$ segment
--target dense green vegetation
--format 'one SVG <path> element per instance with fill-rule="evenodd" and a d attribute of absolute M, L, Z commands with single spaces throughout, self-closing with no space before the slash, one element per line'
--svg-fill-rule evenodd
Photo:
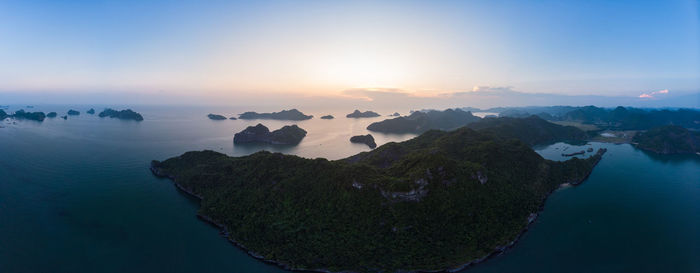
<path fill-rule="evenodd" d="M 401 269 L 414 270 L 438 270 L 454 268 L 494 252 L 516 239 L 543 204 L 546 197 L 562 183 L 579 183 L 584 180 L 601 157 L 601 152 L 585 160 L 576 158 L 563 162 L 547 161 L 518 139 L 505 140 L 467 128 L 448 132 L 432 130 L 408 141 L 383 145 L 370 152 L 364 152 L 343 160 L 310 159 L 276 153 L 260 152 L 248 156 L 232 157 L 212 151 L 189 152 L 162 162 L 152 161 L 152 169 L 155 175 L 171 178 L 184 190 L 202 198 L 199 214 L 224 226 L 228 237 L 251 251 L 252 255 L 280 263 L 294 269 L 327 269 L 332 271 L 393 272 Z"/>
<path fill-rule="evenodd" d="M 639 133 L 633 138 L 637 148 L 663 154 L 683 154 L 700 152 L 700 132 L 690 131 L 682 127 L 673 125 L 658 127 Z"/>
<path fill-rule="evenodd" d="M 368 111 L 362 112 L 356 109 L 355 111 L 351 113 L 346 115 L 347 118 L 365 118 L 376 117 L 381 116 L 377 113 L 372 111 Z"/>
<path fill-rule="evenodd" d="M 369 147 L 373 149 L 377 147 L 377 145 L 372 135 L 370 134 L 366 134 L 368 135 L 361 135 L 353 136 L 350 138 L 350 142 L 355 143 L 360 143 L 368 145 Z"/>
<path fill-rule="evenodd" d="M 448 130 L 457 128 L 479 120 L 480 118 L 473 115 L 469 112 L 458 109 L 449 109 L 442 111 L 438 111 L 432 110 L 424 112 L 420 111 L 413 112 L 410 116 L 400 117 L 395 118 L 373 123 L 367 127 L 368 130 L 377 132 L 402 134 L 403 133 L 422 133 L 431 129 Z"/>
<path fill-rule="evenodd" d="M 286 120 L 307 120 L 312 118 L 312 115 L 306 115 L 296 109 L 289 110 L 284 110 L 280 112 L 267 113 L 247 112 L 239 115 L 239 119 L 263 119 Z"/>
<path fill-rule="evenodd" d="M 39 121 L 43 121 L 46 117 L 46 115 L 42 112 L 26 112 L 23 110 L 17 110 L 12 116 L 13 118 L 18 119 L 22 119 Z"/>
<path fill-rule="evenodd" d="M 226 120 L 227 118 L 225 116 L 216 114 L 208 114 L 207 117 L 212 120 Z"/>
<path fill-rule="evenodd" d="M 581 107 L 561 106 L 549 106 L 547 107 L 529 107 L 497 108 L 486 110 L 489 111 L 499 112 L 500 116 L 515 117 L 526 117 L 534 114 L 546 120 L 559 121 L 576 121 L 588 124 L 593 124 L 601 128 L 619 130 L 644 130 L 659 126 L 670 125 L 679 125 L 688 128 L 693 128 L 700 129 L 700 111 L 693 109 L 682 109 L 672 110 L 664 109 L 660 110 L 652 109 L 654 110 L 619 106 L 613 109 L 590 106 Z"/>
<path fill-rule="evenodd" d="M 297 126 L 298 125 L 284 126 L 277 130 L 270 132 L 268 128 L 260 123 L 255 126 L 249 126 L 242 131 L 234 135 L 234 143 L 263 143 L 281 145 L 296 145 L 306 136 L 307 132 L 303 129 Z"/>
<path fill-rule="evenodd" d="M 100 117 L 106 117 L 122 119 L 129 120 L 142 121 L 143 119 L 142 115 L 129 109 L 117 111 L 110 108 L 108 108 L 97 115 Z"/>
<path fill-rule="evenodd" d="M 560 141 L 581 141 L 588 138 L 587 134 L 578 128 L 571 126 L 562 126 L 544 120 L 537 116 L 531 116 L 526 118 L 512 118 L 508 117 L 496 118 L 486 118 L 474 123 L 467 125 L 467 127 L 501 138 L 516 138 L 530 145 L 545 144 Z"/>

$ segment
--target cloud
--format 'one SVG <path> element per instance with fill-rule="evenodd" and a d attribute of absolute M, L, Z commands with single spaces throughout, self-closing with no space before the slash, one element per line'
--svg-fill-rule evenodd
<path fill-rule="evenodd" d="M 667 94 L 669 93 L 668 89 L 664 89 L 662 90 L 656 91 L 649 93 L 643 93 L 637 97 L 642 98 L 648 99 L 651 98 L 655 98 L 655 95 L 663 94 Z"/>
<path fill-rule="evenodd" d="M 397 97 L 407 97 L 411 96 L 411 93 L 404 90 L 391 88 L 356 88 L 352 89 L 349 89 L 342 91 L 342 95 L 352 98 L 358 99 L 362 99 L 368 101 L 373 101 L 379 99 Z"/>

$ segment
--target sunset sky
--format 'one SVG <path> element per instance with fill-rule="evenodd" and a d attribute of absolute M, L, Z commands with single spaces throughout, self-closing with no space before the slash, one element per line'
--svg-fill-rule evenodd
<path fill-rule="evenodd" d="M 521 93 L 545 93 L 557 95 L 603 95 L 644 99 L 700 92 L 700 26 L 698 1 L 344 1 L 99 1 L 27 1 L 1 0 L 0 5 L 0 101 L 4 95 L 12 97 L 66 94 L 120 94 L 245 99 L 274 94 L 331 97 L 358 96 L 370 100 L 363 92 L 377 91 L 408 94 L 412 97 L 436 97 L 457 93 L 496 89 Z"/>

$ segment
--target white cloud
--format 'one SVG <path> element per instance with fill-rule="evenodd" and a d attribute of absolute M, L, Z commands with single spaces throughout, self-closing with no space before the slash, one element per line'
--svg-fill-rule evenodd
<path fill-rule="evenodd" d="M 637 97 L 642 98 L 646 98 L 644 99 L 654 98 L 656 94 L 657 95 L 662 94 L 667 94 L 669 93 L 668 89 L 664 89 L 662 90 L 656 91 L 649 93 L 643 93 Z"/>

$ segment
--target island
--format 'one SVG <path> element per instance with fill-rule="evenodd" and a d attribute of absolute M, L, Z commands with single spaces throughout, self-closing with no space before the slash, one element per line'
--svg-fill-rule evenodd
<path fill-rule="evenodd" d="M 277 130 L 271 132 L 267 127 L 261 124 L 257 124 L 256 126 L 249 126 L 244 130 L 234 135 L 234 143 L 238 144 L 249 143 L 261 143 L 277 145 L 295 145 L 301 142 L 302 139 L 306 136 L 307 132 L 303 129 L 297 126 L 298 125 L 285 126 Z"/>
<path fill-rule="evenodd" d="M 373 149 L 377 147 L 377 145 L 372 135 L 370 134 L 366 134 L 368 135 L 363 135 L 353 136 L 350 138 L 350 142 L 355 143 L 360 143 L 365 144 L 371 148 Z"/>
<path fill-rule="evenodd" d="M 378 113 L 371 111 L 360 112 L 360 111 L 356 109 L 354 112 L 346 115 L 347 118 L 368 118 L 381 116 Z"/>
<path fill-rule="evenodd" d="M 230 117 L 229 120 L 237 120 L 237 118 L 235 117 Z"/>
<path fill-rule="evenodd" d="M 68 117 L 65 115 L 60 117 L 63 118 L 61 119 L 67 120 Z"/>
<path fill-rule="evenodd" d="M 72 109 L 70 109 L 67 113 L 67 115 L 80 115 L 80 112 Z"/>
<path fill-rule="evenodd" d="M 32 120 L 42 122 L 46 117 L 45 113 L 41 112 L 26 112 L 23 110 L 17 110 L 11 117 L 18 119 Z"/>
<path fill-rule="evenodd" d="M 129 109 L 123 110 L 114 110 L 110 108 L 107 108 L 97 115 L 102 118 L 104 117 L 115 118 L 125 120 L 143 121 L 143 119 L 142 115 Z"/>
<path fill-rule="evenodd" d="M 552 123 L 534 115 L 526 118 L 501 117 L 497 118 L 485 118 L 477 122 L 472 123 L 467 126 L 473 129 L 501 138 L 516 138 L 530 145 L 536 145 L 549 144 L 562 141 L 577 142 L 586 141 L 589 137 L 585 132 L 578 128 L 571 126 L 564 126 Z"/>
<path fill-rule="evenodd" d="M 393 116 L 396 117 L 401 116 L 398 112 L 395 112 L 391 115 L 389 116 Z"/>
<path fill-rule="evenodd" d="M 399 143 L 392 142 L 341 160 L 312 159 L 264 151 L 241 157 L 232 157 L 213 151 L 188 152 L 164 161 L 152 161 L 151 170 L 155 176 L 171 179 L 179 189 L 201 199 L 198 217 L 220 228 L 222 235 L 255 257 L 291 270 L 329 272 L 387 272 L 456 271 L 483 260 L 512 246 L 536 218 L 549 194 L 565 183 L 576 185 L 584 181 L 602 157 L 605 150 L 601 150 L 587 159 L 572 158 L 566 161 L 546 161 L 528 145 L 516 139 L 505 141 L 465 127 L 449 132 L 432 130 L 410 140 Z"/>
<path fill-rule="evenodd" d="M 691 154 L 700 152 L 700 132 L 695 131 L 691 131 L 683 127 L 674 125 L 670 125 L 653 128 L 647 131 L 636 134 L 632 141 L 637 148 L 648 151 L 661 154 Z"/>
<path fill-rule="evenodd" d="M 288 110 L 284 110 L 280 112 L 267 113 L 247 112 L 239 115 L 239 119 L 263 119 L 284 120 L 293 120 L 297 121 L 306 120 L 313 118 L 313 115 L 306 115 L 296 109 L 292 109 Z"/>
<path fill-rule="evenodd" d="M 226 120 L 227 118 L 225 116 L 216 114 L 208 114 L 207 117 L 212 120 Z"/>
<path fill-rule="evenodd" d="M 95 114 L 95 110 L 92 108 L 91 108 L 87 111 L 85 112 L 88 114 L 92 114 L 90 115 Z"/>
<path fill-rule="evenodd" d="M 428 111 L 414 111 L 408 116 L 399 117 L 370 124 L 367 129 L 375 132 L 399 134 L 411 133 L 418 134 L 432 129 L 447 130 L 455 129 L 476 121 L 481 120 L 470 112 L 459 109 L 448 109 L 443 111 L 430 110 Z"/>
<path fill-rule="evenodd" d="M 322 119 L 334 119 L 334 116 L 330 115 L 325 115 L 320 118 Z"/>
<path fill-rule="evenodd" d="M 49 118 L 53 118 L 57 117 L 57 113 L 55 112 L 48 112 L 50 113 L 46 114 L 46 117 Z"/>

